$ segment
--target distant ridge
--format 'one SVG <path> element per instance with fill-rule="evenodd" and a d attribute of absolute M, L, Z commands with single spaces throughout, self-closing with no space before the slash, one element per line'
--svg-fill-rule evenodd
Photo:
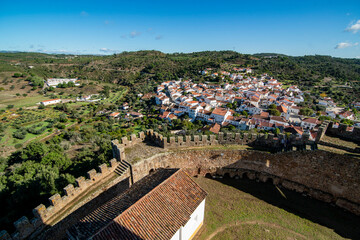
<path fill-rule="evenodd" d="M 251 55 L 254 55 L 252 56 L 259 57 L 273 57 L 284 56 L 282 57 L 288 56 L 288 55 L 276 53 L 256 53 Z"/>

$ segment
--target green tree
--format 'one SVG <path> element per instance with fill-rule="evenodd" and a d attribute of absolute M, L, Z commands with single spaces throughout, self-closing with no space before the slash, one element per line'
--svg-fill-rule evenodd
<path fill-rule="evenodd" d="M 276 116 L 280 116 L 281 114 L 279 110 L 275 109 L 269 109 L 268 111 L 270 115 Z"/>
<path fill-rule="evenodd" d="M 270 104 L 268 107 L 268 109 L 276 109 L 278 107 L 274 104 Z"/>
<path fill-rule="evenodd" d="M 41 163 L 45 165 L 49 165 L 56 168 L 60 170 L 64 170 L 68 168 L 71 164 L 71 161 L 67 156 L 60 152 L 50 152 L 42 158 Z"/>
<path fill-rule="evenodd" d="M 22 159 L 25 160 L 31 159 L 36 161 L 40 162 L 43 156 L 48 152 L 48 148 L 47 147 L 44 143 L 36 141 L 29 143 L 23 150 L 21 156 Z"/>
<path fill-rule="evenodd" d="M 304 108 L 300 109 L 300 113 L 299 111 L 300 115 L 308 116 L 311 116 L 313 114 L 313 110 L 309 108 L 305 107 L 307 108 Z"/>
<path fill-rule="evenodd" d="M 103 87 L 103 91 L 102 91 L 106 98 L 109 98 L 110 96 L 110 87 L 106 85 L 106 86 Z"/>

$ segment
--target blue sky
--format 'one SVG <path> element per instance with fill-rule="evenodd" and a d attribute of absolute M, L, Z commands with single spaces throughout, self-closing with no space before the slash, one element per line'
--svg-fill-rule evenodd
<path fill-rule="evenodd" d="M 178 1 L 106 1 L 79 1 L 75 0 L 47 1 L 0 0 L 0 50 L 51 52 L 86 54 L 111 54 L 115 52 L 143 50 L 159 50 L 163 52 L 189 52 L 211 50 L 234 50 L 241 53 L 273 52 L 296 56 L 317 54 L 351 58 L 360 57 L 360 1 L 270 1 L 210 1 L 190 1 L 186 0 Z"/>

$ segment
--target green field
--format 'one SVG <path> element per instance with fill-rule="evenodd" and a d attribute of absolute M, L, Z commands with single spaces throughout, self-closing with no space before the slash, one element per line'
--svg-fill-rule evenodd
<path fill-rule="evenodd" d="M 113 92 L 110 93 L 110 97 L 100 102 L 104 103 L 114 103 L 122 98 L 127 91 L 126 87 L 125 89 L 124 87 L 121 91 Z"/>
<path fill-rule="evenodd" d="M 36 106 L 36 103 L 38 103 L 44 100 L 48 100 L 49 98 L 42 96 L 44 95 L 39 95 L 23 97 L 18 97 L 14 95 L 5 93 L 1 93 L 0 96 L 0 109 L 4 109 L 5 108 L 9 105 L 15 105 L 13 106 L 18 108 L 22 107 L 25 107 Z"/>
<path fill-rule="evenodd" d="M 259 183 L 249 180 L 241 180 L 225 179 L 221 181 L 200 177 L 194 179 L 208 194 L 206 199 L 205 216 L 204 224 L 195 238 L 199 240 L 208 239 L 279 239 L 334 239 L 355 238 L 360 235 L 360 231 L 357 227 L 360 218 L 324 203 L 308 198 L 304 197 L 297 193 L 281 189 L 286 197 L 286 200 L 275 186 L 269 183 Z"/>

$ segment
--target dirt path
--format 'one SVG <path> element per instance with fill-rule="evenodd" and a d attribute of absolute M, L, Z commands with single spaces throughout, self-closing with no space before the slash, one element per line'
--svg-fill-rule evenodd
<path fill-rule="evenodd" d="M 260 221 L 245 221 L 243 222 L 238 222 L 234 224 L 227 224 L 215 230 L 211 235 L 206 238 L 206 240 L 210 240 L 214 238 L 218 233 L 222 232 L 226 229 L 231 227 L 245 225 L 256 225 L 254 224 L 261 225 L 271 227 L 283 230 L 285 230 L 297 236 L 302 239 L 307 239 L 307 237 L 301 234 L 287 228 L 281 226 L 277 224 L 264 222 Z"/>

